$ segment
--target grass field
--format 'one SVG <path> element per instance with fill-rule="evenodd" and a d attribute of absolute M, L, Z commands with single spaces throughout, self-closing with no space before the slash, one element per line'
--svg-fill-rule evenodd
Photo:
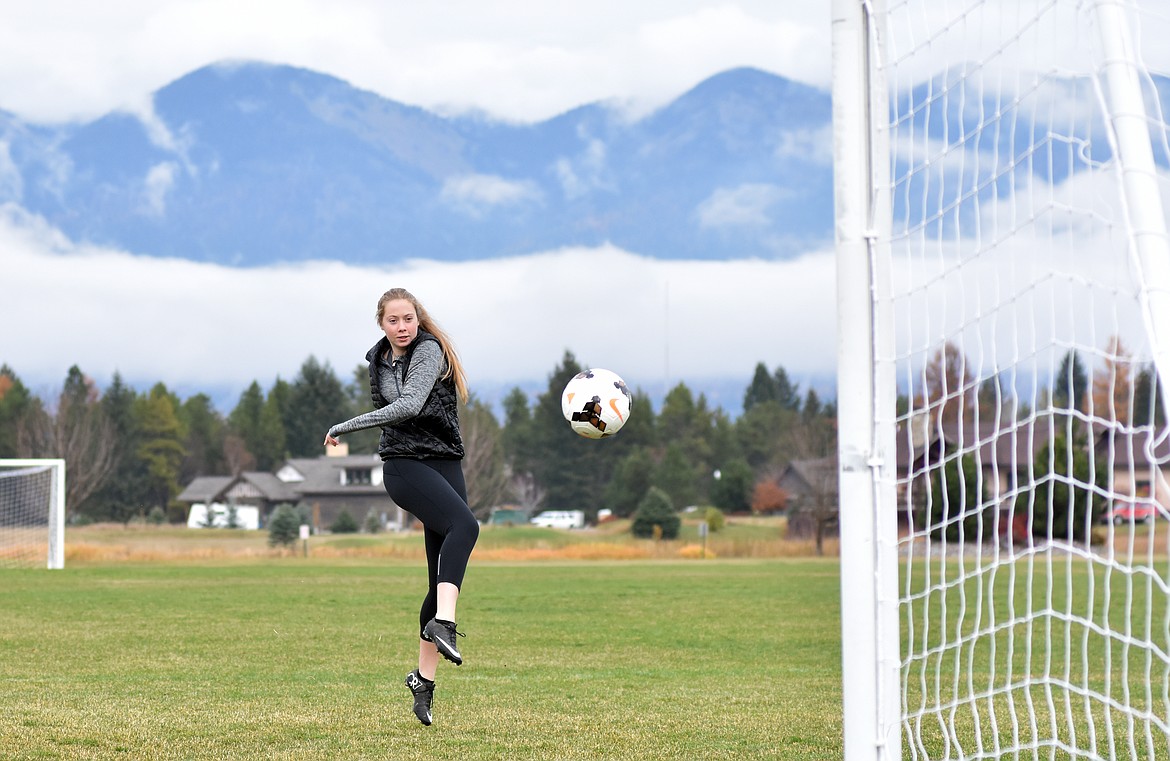
<path fill-rule="evenodd" d="M 842 758 L 838 578 L 836 558 L 513 562 L 494 560 L 491 531 L 468 572 L 460 613 L 465 666 L 440 665 L 433 727 L 422 727 L 414 718 L 402 679 L 417 657 L 417 609 L 425 581 L 407 543 L 398 557 L 345 556 L 316 547 L 309 558 L 203 549 L 206 561 L 174 549 L 164 563 L 104 559 L 94 547 L 131 545 L 89 537 L 89 557 L 73 557 L 65 571 L 4 570 L 0 596 L 0 756 L 12 759 L 248 759 L 838 759 Z M 513 535 L 511 549 L 538 548 L 545 540 Z M 152 543 L 181 543 L 199 531 L 171 537 L 165 531 Z"/>

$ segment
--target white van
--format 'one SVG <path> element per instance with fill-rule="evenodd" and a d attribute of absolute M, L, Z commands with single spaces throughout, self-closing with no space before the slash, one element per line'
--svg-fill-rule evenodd
<path fill-rule="evenodd" d="M 579 510 L 567 511 L 542 511 L 529 522 L 536 526 L 568 529 L 577 528 L 583 528 L 585 524 L 584 512 Z"/>

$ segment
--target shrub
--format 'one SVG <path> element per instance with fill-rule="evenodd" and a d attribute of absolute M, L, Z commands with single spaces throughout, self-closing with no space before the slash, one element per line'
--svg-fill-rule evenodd
<path fill-rule="evenodd" d="M 273 511 L 268 522 L 269 536 L 268 542 L 270 546 L 280 545 L 285 546 L 292 546 L 299 540 L 299 528 L 302 523 L 302 517 L 299 511 L 289 503 L 281 503 Z"/>
<path fill-rule="evenodd" d="M 681 520 L 675 511 L 668 495 L 662 490 L 656 487 L 651 487 L 639 503 L 631 528 L 634 535 L 643 538 L 657 538 L 672 539 L 678 536 Z"/>
<path fill-rule="evenodd" d="M 768 478 L 756 483 L 752 495 L 751 508 L 754 513 L 761 514 L 768 514 L 783 511 L 787 506 L 789 495 L 776 483 Z"/>
<path fill-rule="evenodd" d="M 364 521 L 363 530 L 372 534 L 379 533 L 383 528 L 380 516 L 375 509 L 371 508 L 367 513 Z"/>
<path fill-rule="evenodd" d="M 167 516 L 165 511 L 160 506 L 154 506 L 147 515 L 147 522 L 152 525 L 160 525 L 166 522 Z"/>
<path fill-rule="evenodd" d="M 356 533 L 359 529 L 358 524 L 348 510 L 343 509 L 336 518 L 329 528 L 332 533 Z"/>
<path fill-rule="evenodd" d="M 723 528 L 725 521 L 723 512 L 718 507 L 707 507 L 704 513 L 704 520 L 706 521 L 711 532 L 718 532 Z"/>

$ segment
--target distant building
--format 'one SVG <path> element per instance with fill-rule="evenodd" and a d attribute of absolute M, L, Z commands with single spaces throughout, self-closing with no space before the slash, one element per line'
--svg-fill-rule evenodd
<path fill-rule="evenodd" d="M 307 506 L 315 530 L 327 529 L 346 510 L 361 526 L 371 509 L 387 529 L 396 530 L 408 528 L 414 519 L 389 498 L 382 485 L 382 462 L 376 454 L 349 455 L 343 446 L 328 450 L 329 454 L 315 458 L 291 458 L 274 473 L 244 472 L 234 476 L 205 476 L 194 479 L 175 499 L 188 505 L 217 503 L 256 506 L 260 512 L 262 525 L 266 525 L 272 510 L 281 503 Z"/>

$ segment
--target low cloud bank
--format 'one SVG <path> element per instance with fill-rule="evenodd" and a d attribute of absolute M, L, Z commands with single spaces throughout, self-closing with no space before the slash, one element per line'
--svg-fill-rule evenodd
<path fill-rule="evenodd" d="M 757 362 L 783 366 L 795 377 L 831 376 L 835 366 L 834 264 L 831 250 L 815 252 L 795 261 L 661 262 L 610 246 L 562 249 L 503 259 L 456 263 L 413 261 L 393 267 L 366 267 L 326 261 L 248 269 L 138 255 L 72 242 L 41 221 L 10 205 L 0 212 L 0 242 L 9 275 L 0 280 L 0 317 L 6 326 L 0 356 L 38 394 L 61 383 L 69 366 L 75 363 L 104 386 L 116 371 L 135 384 L 159 381 L 178 388 L 241 389 L 255 379 L 267 388 L 277 376 L 292 380 L 308 355 L 330 363 L 345 380 L 380 334 L 372 316 L 380 293 L 394 285 L 409 288 L 454 338 L 473 383 L 496 385 L 528 379 L 541 384 L 568 349 L 583 363 L 612 369 L 656 396 L 681 380 L 743 378 L 745 387 Z"/>

